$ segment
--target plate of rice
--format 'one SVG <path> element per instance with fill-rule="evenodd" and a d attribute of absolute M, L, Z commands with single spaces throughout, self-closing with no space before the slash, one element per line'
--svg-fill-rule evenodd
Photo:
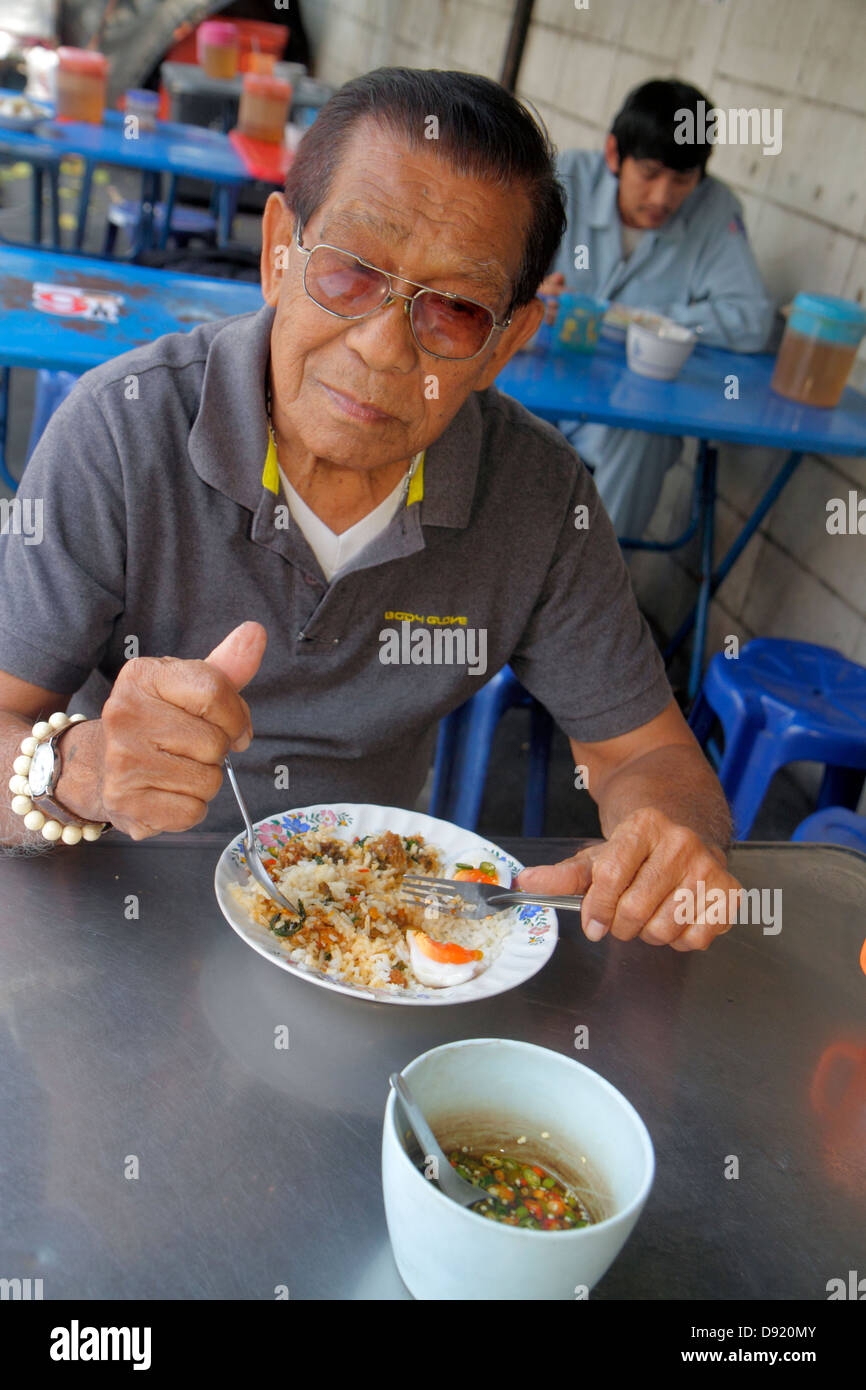
<path fill-rule="evenodd" d="M 510 990 L 533 976 L 553 954 L 558 936 L 556 912 L 529 903 L 485 916 L 465 914 L 459 897 L 446 910 L 400 898 L 403 873 L 453 878 L 455 873 L 484 872 L 508 887 L 523 865 L 496 845 L 449 822 L 399 808 L 337 802 L 292 810 L 262 819 L 254 826 L 266 868 L 294 910 L 287 914 L 253 879 L 247 867 L 242 832 L 225 847 L 215 870 L 215 892 L 223 916 L 246 943 L 278 967 L 328 989 L 379 1002 L 408 1005 L 436 1005 L 475 1001 Z M 459 983 L 424 984 L 415 970 L 426 977 L 455 978 Z"/>

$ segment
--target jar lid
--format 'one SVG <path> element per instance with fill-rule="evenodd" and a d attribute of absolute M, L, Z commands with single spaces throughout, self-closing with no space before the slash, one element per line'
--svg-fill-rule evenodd
<path fill-rule="evenodd" d="M 227 21 L 213 20 L 204 22 L 197 28 L 198 42 L 222 45 L 236 44 L 239 40 L 239 31 L 236 25 Z"/>
<path fill-rule="evenodd" d="M 793 301 L 793 309 L 818 315 L 837 322 L 849 324 L 858 324 L 866 327 L 866 309 L 858 303 L 835 296 L 798 292 Z"/>
<path fill-rule="evenodd" d="M 125 95 L 126 104 L 134 104 L 140 106 L 151 106 L 155 108 L 159 106 L 159 93 L 147 89 L 128 89 Z"/>
<path fill-rule="evenodd" d="M 243 75 L 243 90 L 259 96 L 291 100 L 292 86 L 280 78 L 267 74 L 248 72 Z"/>
<path fill-rule="evenodd" d="M 57 49 L 59 67 L 65 70 L 102 76 L 107 71 L 108 61 L 106 55 L 96 51 L 62 46 Z"/>

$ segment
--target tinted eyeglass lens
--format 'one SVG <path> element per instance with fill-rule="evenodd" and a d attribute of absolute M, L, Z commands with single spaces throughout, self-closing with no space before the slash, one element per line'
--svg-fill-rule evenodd
<path fill-rule="evenodd" d="M 304 283 L 309 294 L 321 306 L 338 315 L 349 317 L 359 317 L 371 312 L 385 302 L 390 288 L 386 277 L 376 269 L 364 265 L 348 253 L 322 246 L 313 249 L 307 260 Z M 488 310 L 467 300 L 455 300 L 431 291 L 421 291 L 412 300 L 412 323 L 417 340 L 423 348 L 442 357 L 458 359 L 475 356 L 488 341 L 494 320 Z"/>
<path fill-rule="evenodd" d="M 319 247 L 313 250 L 307 261 L 305 276 L 305 283 L 308 293 L 323 307 L 337 314 L 349 317 L 360 316 L 376 308 L 388 297 L 388 282 L 379 272 L 358 262 L 355 258 L 345 253 L 325 247 Z"/>
<path fill-rule="evenodd" d="M 441 356 L 458 359 L 472 357 L 482 349 L 490 335 L 493 321 L 489 312 L 481 306 L 465 300 L 455 300 L 426 291 L 418 294 L 413 301 L 413 325 L 418 341 L 424 349 Z"/>

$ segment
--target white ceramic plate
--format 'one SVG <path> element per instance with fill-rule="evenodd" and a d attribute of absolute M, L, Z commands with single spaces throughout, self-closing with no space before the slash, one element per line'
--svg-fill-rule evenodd
<path fill-rule="evenodd" d="M 550 959 L 559 936 L 555 911 L 529 904 L 509 911 L 511 931 L 491 965 L 465 984 L 407 994 L 357 986 L 291 961 L 272 934 L 246 913 L 230 891 L 229 884 L 247 885 L 251 877 L 246 867 L 242 832 L 225 847 L 215 870 L 215 891 L 219 906 L 230 925 L 247 944 L 278 967 L 325 988 L 377 1002 L 406 1005 L 439 1005 L 476 1001 L 510 990 L 533 976 Z M 256 823 L 257 836 L 263 851 L 281 845 L 295 832 L 323 829 L 336 838 L 348 840 L 388 830 L 402 836 L 418 833 L 442 852 L 445 877 L 456 862 L 490 860 L 497 864 L 503 884 L 508 884 L 524 865 L 487 840 L 452 823 L 403 809 L 366 804 L 337 803 L 316 805 L 273 815 Z"/>

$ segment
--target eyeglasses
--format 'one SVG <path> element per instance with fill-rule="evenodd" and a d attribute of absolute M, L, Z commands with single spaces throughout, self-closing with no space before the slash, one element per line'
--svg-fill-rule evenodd
<path fill-rule="evenodd" d="M 403 281 L 416 287 L 413 296 L 403 294 L 393 288 L 394 276 L 339 248 L 324 243 L 306 249 L 301 243 L 301 229 L 298 223 L 296 230 L 296 247 L 306 257 L 303 279 L 305 292 L 317 305 L 336 317 L 356 320 L 365 318 L 399 298 L 404 299 L 404 311 L 408 313 L 414 339 L 421 349 L 437 357 L 452 360 L 468 360 L 482 353 L 494 331 L 504 331 L 512 322 L 511 316 L 498 324 L 492 310 L 477 301 L 446 292 L 436 291 L 412 281 Z"/>

